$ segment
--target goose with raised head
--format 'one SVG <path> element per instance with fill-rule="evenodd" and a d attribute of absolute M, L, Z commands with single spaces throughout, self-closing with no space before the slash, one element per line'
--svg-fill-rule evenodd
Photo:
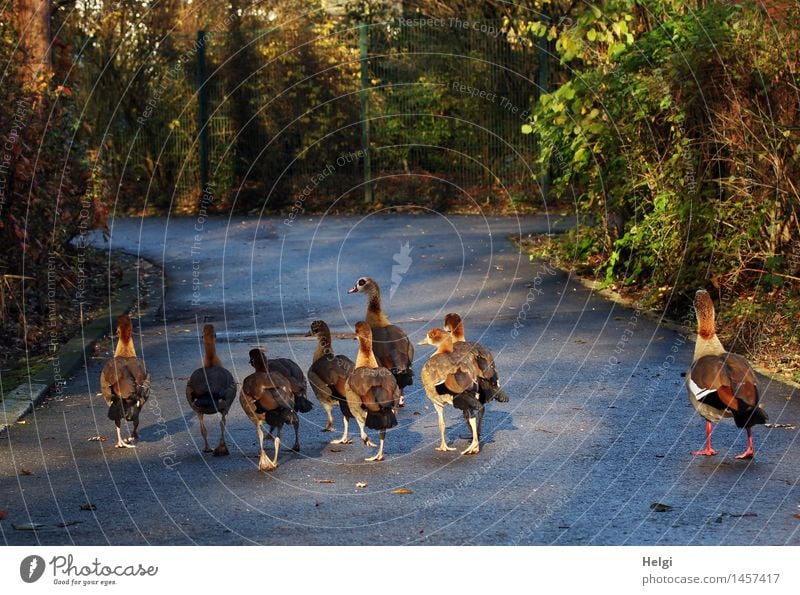
<path fill-rule="evenodd" d="M 327 424 L 322 431 L 333 431 L 333 408 L 338 404 L 343 417 L 344 430 L 341 438 L 330 442 L 333 444 L 348 444 L 352 442 L 348 437 L 348 421 L 353 417 L 348 405 L 346 395 L 346 383 L 355 366 L 354 362 L 349 358 L 343 355 L 336 355 L 332 349 L 331 333 L 327 324 L 321 320 L 316 320 L 311 323 L 310 332 L 317 340 L 317 346 L 313 355 L 313 362 L 307 373 L 308 380 L 311 385 L 312 389 L 327 415 Z"/>
<path fill-rule="evenodd" d="M 374 354 L 371 329 L 367 321 L 359 321 L 355 327 L 355 337 L 360 343 L 354 369 L 347 379 L 345 392 L 349 408 L 359 427 L 361 438 L 365 445 L 375 447 L 366 434 L 365 427 L 379 431 L 380 440 L 377 453 L 365 461 L 384 461 L 385 431 L 397 425 L 396 412 L 400 399 L 400 390 L 393 374 L 387 368 L 379 366 Z"/>
<path fill-rule="evenodd" d="M 186 389 L 186 395 L 189 405 L 197 414 L 200 428 L 200 432 L 204 442 L 203 453 L 213 452 L 214 456 L 224 456 L 229 454 L 225 439 L 226 417 L 236 396 L 236 383 L 232 375 L 222 364 L 216 350 L 216 335 L 214 325 L 206 324 L 203 329 L 202 341 L 204 349 L 202 366 L 194 371 L 187 382 Z M 220 436 L 218 444 L 212 451 L 207 438 L 207 431 L 204 421 L 204 416 L 220 414 Z"/>
<path fill-rule="evenodd" d="M 114 356 L 105 362 L 100 378 L 101 394 L 108 407 L 108 417 L 116 424 L 116 448 L 134 448 L 133 442 L 138 439 L 139 416 L 142 408 L 149 397 L 151 380 L 143 361 L 137 357 L 132 336 L 133 332 L 131 318 L 127 315 L 121 315 L 117 321 L 118 339 Z M 134 424 L 130 438 L 123 440 L 121 434 L 121 422 L 122 418 Z"/>
<path fill-rule="evenodd" d="M 405 332 L 397 326 L 391 323 L 382 308 L 381 293 L 378 284 L 371 277 L 360 277 L 355 284 L 347 293 L 362 293 L 366 295 L 368 300 L 365 320 L 371 328 L 373 350 L 378 364 L 390 370 L 396 381 L 401 393 L 400 407 L 404 405 L 403 389 L 413 383 L 413 372 L 412 368 L 414 353 L 414 349 Z"/>
<path fill-rule="evenodd" d="M 767 414 L 759 404 L 760 398 L 756 375 L 748 361 L 744 357 L 726 351 L 716 334 L 714 304 L 707 290 L 698 290 L 694 301 L 698 326 L 697 338 L 692 365 L 685 379 L 690 402 L 694 408 L 706 421 L 706 441 L 704 449 L 692 453 L 696 455 L 712 456 L 718 453 L 711 445 L 712 425 L 727 417 L 732 417 L 737 427 L 747 429 L 747 449 L 735 457 L 739 459 L 751 459 L 755 453 L 752 436 L 752 426 L 767 423 Z"/>
<path fill-rule="evenodd" d="M 451 334 L 441 329 L 435 328 L 430 330 L 419 345 L 431 345 L 436 347 L 436 351 L 425 364 L 422 369 L 421 376 L 423 387 L 437 414 L 441 441 L 436 450 L 451 451 L 456 449 L 447 445 L 445 437 L 445 424 L 443 412 L 446 405 L 451 405 L 462 411 L 466 422 L 472 433 L 471 444 L 461 453 L 467 455 L 478 454 L 480 450 L 477 417 L 482 415 L 483 404 L 480 402 L 478 381 L 480 373 L 475 357 L 471 352 L 455 353 Z"/>

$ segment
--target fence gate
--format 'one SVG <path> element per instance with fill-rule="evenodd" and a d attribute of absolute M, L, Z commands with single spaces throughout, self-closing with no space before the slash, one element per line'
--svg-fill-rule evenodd
<path fill-rule="evenodd" d="M 189 212 L 196 209 L 207 183 L 220 206 L 242 210 L 282 210 L 299 201 L 305 206 L 344 206 L 350 201 L 370 201 L 384 205 L 411 203 L 446 207 L 496 199 L 530 197 L 536 189 L 532 171 L 536 153 L 535 138 L 520 133 L 537 93 L 538 54 L 535 42 L 525 37 L 513 38 L 499 23 L 417 18 L 348 26 L 322 21 L 296 28 L 232 33 L 203 32 L 176 40 L 185 50 L 186 64 L 175 76 L 169 91 L 175 100 L 166 107 L 165 123 L 134 135 L 128 181 L 142 185 L 152 205 Z"/>

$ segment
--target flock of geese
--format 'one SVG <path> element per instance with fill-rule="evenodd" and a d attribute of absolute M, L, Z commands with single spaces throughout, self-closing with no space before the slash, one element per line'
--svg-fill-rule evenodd
<path fill-rule="evenodd" d="M 403 406 L 403 389 L 412 384 L 414 348 L 404 331 L 391 323 L 382 309 L 380 287 L 371 277 L 361 277 L 347 293 L 363 293 L 367 298 L 366 319 L 355 324 L 355 337 L 359 343 L 355 361 L 333 351 L 329 327 L 322 319 L 311 322 L 310 333 L 318 342 L 307 374 L 294 361 L 284 358 L 268 358 L 265 347 L 249 350 L 249 362 L 255 371 L 242 381 L 238 402 L 256 428 L 259 447 L 259 470 L 266 471 L 277 469 L 283 425 L 293 425 L 295 439 L 292 450 L 299 450 L 299 413 L 309 412 L 314 404 L 306 397 L 309 382 L 328 419 L 324 431 L 334 431 L 333 411 L 338 406 L 343 419 L 343 434 L 331 444 L 350 444 L 349 423 L 355 419 L 363 444 L 378 451 L 365 461 L 383 461 L 386 431 L 397 425 L 397 409 Z M 437 451 L 454 451 L 445 440 L 444 408 L 448 406 L 461 410 L 471 433 L 471 442 L 461 454 L 478 455 L 484 411 L 489 401 L 507 402 L 491 352 L 479 343 L 465 341 L 463 323 L 458 313 L 445 316 L 443 328 L 432 328 L 418 345 L 432 345 L 436 350 L 424 365 L 420 375 L 423 387 L 437 414 L 440 439 Z M 748 459 L 754 456 L 751 426 L 766 423 L 767 416 L 761 405 L 756 375 L 745 358 L 725 351 L 716 334 L 713 303 L 707 291 L 699 290 L 694 298 L 699 331 L 693 361 L 685 380 L 690 402 L 706 422 L 706 446 L 692 454 L 709 456 L 717 454 L 711 445 L 712 424 L 731 416 L 737 426 L 747 430 L 748 448 L 736 458 Z M 101 393 L 108 407 L 108 417 L 115 422 L 117 448 L 133 448 L 138 435 L 139 415 L 150 393 L 150 375 L 134 350 L 131 319 L 123 314 L 118 321 L 118 342 L 113 356 L 105 363 L 100 376 Z M 237 382 L 217 357 L 214 325 L 206 324 L 203 330 L 204 357 L 202 367 L 193 371 L 186 385 L 186 399 L 197 415 L 205 452 L 220 456 L 229 455 L 225 439 L 225 423 L 237 394 Z M 212 451 L 203 416 L 220 415 L 220 439 Z M 264 446 L 266 424 L 274 441 L 274 457 L 267 456 Z M 134 424 L 129 438 L 123 440 L 120 422 L 124 419 Z M 375 446 L 366 433 L 367 428 L 379 432 L 379 444 Z"/>

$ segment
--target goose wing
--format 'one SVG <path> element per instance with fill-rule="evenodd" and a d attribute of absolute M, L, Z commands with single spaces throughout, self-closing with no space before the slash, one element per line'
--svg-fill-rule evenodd
<path fill-rule="evenodd" d="M 400 400 L 400 391 L 394 377 L 387 368 L 373 368 L 361 367 L 354 370 L 348 381 L 351 388 L 359 397 L 363 407 L 369 411 L 377 412 L 383 409 L 396 408 Z"/>
<path fill-rule="evenodd" d="M 414 349 L 405 332 L 395 325 L 390 325 L 383 327 L 372 327 L 373 339 L 373 351 L 379 363 L 388 368 L 395 368 L 402 370 L 410 368 L 413 361 Z"/>

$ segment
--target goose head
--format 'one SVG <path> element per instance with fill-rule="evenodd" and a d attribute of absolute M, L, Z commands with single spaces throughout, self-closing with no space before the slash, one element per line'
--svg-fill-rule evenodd
<path fill-rule="evenodd" d="M 118 317 L 117 332 L 118 330 L 118 340 L 114 355 L 117 357 L 136 357 L 135 347 L 132 339 L 133 329 L 131 319 L 126 313 Z"/>
<path fill-rule="evenodd" d="M 704 339 L 709 339 L 715 335 L 715 312 L 713 302 L 709 294 L 706 290 L 698 290 L 695 295 L 694 303 L 698 326 L 698 335 Z"/>
<path fill-rule="evenodd" d="M 443 344 L 448 342 L 452 343 L 452 339 L 450 336 L 449 332 L 439 328 L 434 328 L 429 330 L 424 339 L 417 343 L 419 345 L 431 345 L 438 348 Z"/>
<path fill-rule="evenodd" d="M 313 320 L 310 326 L 310 335 L 316 336 L 325 335 L 330 333 L 328 325 L 324 321 L 320 320 Z"/>
<path fill-rule="evenodd" d="M 249 351 L 249 362 L 252 367 L 259 371 L 265 371 L 268 367 L 267 363 L 266 348 L 254 348 Z"/>
<path fill-rule="evenodd" d="M 371 342 L 372 338 L 372 332 L 371 328 L 366 321 L 358 321 L 355 326 L 355 333 L 354 338 L 357 340 L 362 340 Z"/>
<path fill-rule="evenodd" d="M 378 285 L 372 278 L 368 277 L 362 277 L 357 280 L 355 284 L 347 293 L 349 294 L 358 293 L 362 293 L 373 294 L 378 291 Z"/>
<path fill-rule="evenodd" d="M 448 313 L 444 319 L 444 328 L 447 332 L 451 333 L 454 339 L 460 341 L 464 340 L 464 329 L 461 317 L 455 313 Z"/>
<path fill-rule="evenodd" d="M 118 321 L 117 328 L 119 335 L 121 341 L 125 343 L 129 342 L 132 338 L 132 323 L 130 318 L 127 314 L 123 314 L 118 317 Z"/>

